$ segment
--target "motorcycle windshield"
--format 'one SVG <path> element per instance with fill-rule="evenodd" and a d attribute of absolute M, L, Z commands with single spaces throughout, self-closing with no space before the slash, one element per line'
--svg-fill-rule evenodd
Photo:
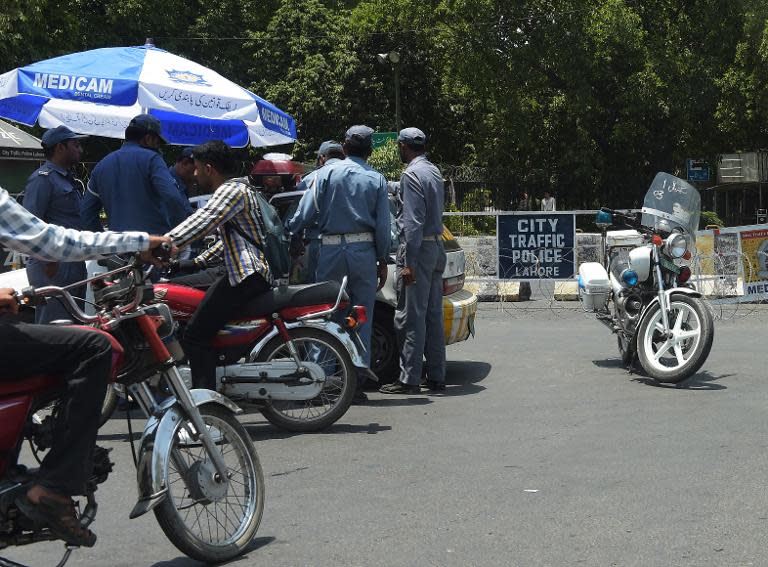
<path fill-rule="evenodd" d="M 655 177 L 645 197 L 642 209 L 642 225 L 665 235 L 675 231 L 682 232 L 693 242 L 699 226 L 701 200 L 697 189 L 687 182 L 669 174 L 660 172 Z"/>

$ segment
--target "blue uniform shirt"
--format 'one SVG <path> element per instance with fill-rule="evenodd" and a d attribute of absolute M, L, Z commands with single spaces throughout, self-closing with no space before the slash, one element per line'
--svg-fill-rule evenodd
<path fill-rule="evenodd" d="M 140 230 L 154 234 L 165 234 L 185 219 L 187 201 L 182 196 L 159 152 L 142 147 L 135 142 L 125 142 L 121 148 L 105 157 L 93 170 L 86 195 L 81 206 L 81 216 L 85 229 L 95 231 L 102 230 L 98 215 L 102 205 L 107 214 L 110 231 Z"/>
<path fill-rule="evenodd" d="M 397 221 L 401 243 L 405 245 L 404 265 L 414 269 L 418 264 L 419 251 L 424 237 L 443 234 L 442 216 L 444 205 L 444 184 L 442 175 L 437 167 L 421 155 L 413 159 L 408 165 L 401 178 L 399 189 L 401 208 L 397 216 Z"/>
<path fill-rule="evenodd" d="M 294 234 L 309 224 L 316 214 L 320 234 L 327 235 L 369 232 L 374 233 L 376 253 L 378 258 L 386 257 L 390 247 L 390 215 L 386 179 L 362 159 L 351 156 L 345 159 L 324 167 L 316 171 L 314 191 L 307 191 L 303 195 L 296 213 L 290 223 L 290 229 Z"/>
<path fill-rule="evenodd" d="M 185 216 L 187 217 L 193 213 L 194 211 L 189 200 L 189 188 L 178 174 L 176 173 L 174 165 L 170 165 L 168 169 L 171 176 L 176 184 L 183 199 L 186 204 L 185 209 Z"/>
<path fill-rule="evenodd" d="M 285 221 L 285 229 L 294 236 L 303 230 L 306 230 L 305 238 L 309 239 L 319 237 L 319 231 L 317 225 L 317 213 L 312 218 L 305 222 L 300 212 L 300 207 L 299 206 L 293 216 Z M 316 188 L 317 177 L 318 171 L 341 161 L 343 161 L 337 158 L 330 158 L 321 167 L 314 170 L 303 177 L 296 188 L 297 191 L 314 192 Z"/>
<path fill-rule="evenodd" d="M 45 222 L 81 231 L 80 205 L 83 198 L 84 187 L 82 182 L 74 178 L 71 172 L 49 161 L 47 161 L 29 177 L 25 188 L 23 204 L 27 210 Z"/>

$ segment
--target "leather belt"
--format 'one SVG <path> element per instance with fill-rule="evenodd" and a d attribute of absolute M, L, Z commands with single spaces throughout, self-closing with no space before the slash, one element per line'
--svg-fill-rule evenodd
<path fill-rule="evenodd" d="M 441 237 L 441 235 L 426 235 L 421 239 L 424 241 L 439 241 Z"/>
<path fill-rule="evenodd" d="M 369 242 L 374 242 L 374 237 L 373 233 L 367 232 L 363 232 L 359 233 L 349 233 L 345 234 L 323 235 L 322 238 L 322 244 L 327 245 L 340 245 L 344 243 Z"/>

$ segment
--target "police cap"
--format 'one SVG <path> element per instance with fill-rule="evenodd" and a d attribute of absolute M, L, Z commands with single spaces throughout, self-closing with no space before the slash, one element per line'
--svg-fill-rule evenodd
<path fill-rule="evenodd" d="M 427 138 L 423 131 L 414 127 L 409 127 L 400 131 L 398 137 L 398 142 L 404 142 L 406 145 L 420 147 L 426 145 Z"/>
<path fill-rule="evenodd" d="M 144 131 L 143 132 L 156 134 L 160 139 L 163 144 L 167 143 L 166 139 L 162 136 L 161 125 L 159 120 L 154 116 L 147 114 L 141 114 L 134 117 L 129 123 L 128 128 L 133 128 Z"/>
<path fill-rule="evenodd" d="M 342 145 L 337 142 L 332 140 L 329 140 L 322 143 L 317 151 L 317 156 L 327 156 L 334 151 L 339 152 L 343 152 Z"/>
<path fill-rule="evenodd" d="M 370 148 L 372 145 L 372 135 L 374 130 L 367 126 L 363 125 L 355 125 L 348 129 L 345 136 L 345 143 L 350 146 L 362 149 Z"/>
<path fill-rule="evenodd" d="M 64 125 L 61 125 L 55 128 L 47 130 L 43 135 L 41 141 L 42 148 L 52 148 L 57 144 L 72 139 L 84 138 L 86 135 L 78 135 Z"/>

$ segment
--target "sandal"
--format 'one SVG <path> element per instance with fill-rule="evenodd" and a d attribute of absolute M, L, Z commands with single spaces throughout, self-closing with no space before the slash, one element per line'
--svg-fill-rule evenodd
<path fill-rule="evenodd" d="M 93 547 L 96 542 L 97 536 L 90 530 L 81 526 L 72 502 L 66 504 L 41 495 L 39 503 L 32 503 L 25 494 L 16 498 L 16 504 L 22 513 L 38 525 L 48 527 L 55 536 L 63 540 L 69 545 L 87 547 Z"/>

